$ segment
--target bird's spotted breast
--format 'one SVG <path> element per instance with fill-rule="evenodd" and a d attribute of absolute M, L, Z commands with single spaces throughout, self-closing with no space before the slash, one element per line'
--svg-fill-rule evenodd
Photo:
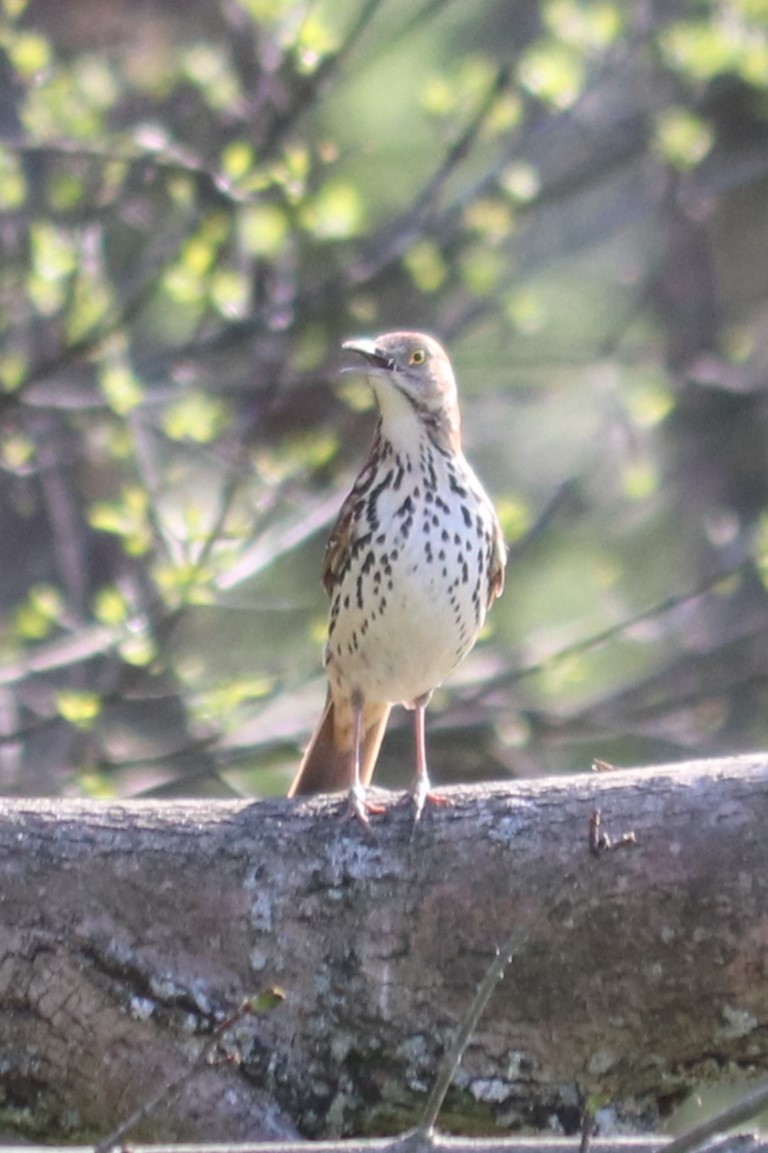
<path fill-rule="evenodd" d="M 358 494 L 355 508 L 361 511 L 333 592 L 326 660 L 329 676 L 345 690 L 361 692 L 366 700 L 408 703 L 433 690 L 465 656 L 473 644 L 485 618 L 494 526 L 488 501 L 465 461 L 460 480 L 452 461 L 429 443 L 422 443 L 416 463 L 409 454 L 393 454 L 393 466 L 377 484 Z"/>

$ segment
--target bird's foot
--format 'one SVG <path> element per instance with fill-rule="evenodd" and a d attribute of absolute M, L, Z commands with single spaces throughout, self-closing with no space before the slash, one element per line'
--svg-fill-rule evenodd
<path fill-rule="evenodd" d="M 348 795 L 346 805 L 343 815 L 344 820 L 356 820 L 367 828 L 369 824 L 369 815 L 381 814 L 386 811 L 386 807 L 369 799 L 366 794 L 366 789 L 360 783 L 351 785 Z"/>
<path fill-rule="evenodd" d="M 427 804 L 433 805 L 437 807 L 452 807 L 453 801 L 438 793 L 433 792 L 429 778 L 426 774 L 419 774 L 415 778 L 411 786 L 398 803 L 412 806 L 415 823 L 419 821 Z"/>

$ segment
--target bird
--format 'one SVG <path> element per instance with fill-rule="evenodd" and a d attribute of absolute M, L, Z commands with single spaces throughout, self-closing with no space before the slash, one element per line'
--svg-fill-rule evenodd
<path fill-rule="evenodd" d="M 383 810 L 366 795 L 392 707 L 401 704 L 414 712 L 416 771 L 408 794 L 418 821 L 427 801 L 442 802 L 431 790 L 426 754 L 425 712 L 432 693 L 471 651 L 493 602 L 503 592 L 506 556 L 501 526 L 490 498 L 463 453 L 456 381 L 448 353 L 434 337 L 420 332 L 396 331 L 371 338 L 347 339 L 341 348 L 362 358 L 362 364 L 343 371 L 362 371 L 373 389 L 379 416 L 367 458 L 340 510 L 326 547 L 322 579 L 331 602 L 324 662 L 329 686 L 324 709 L 289 790 L 288 797 L 348 789 L 346 814 L 368 825 L 369 815 Z"/>

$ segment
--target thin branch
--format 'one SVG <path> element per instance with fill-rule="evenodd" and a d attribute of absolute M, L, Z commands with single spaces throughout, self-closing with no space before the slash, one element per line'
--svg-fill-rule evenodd
<path fill-rule="evenodd" d="M 83 334 L 51 355 L 32 365 L 23 379 L 13 392 L 0 396 L 0 412 L 18 405 L 22 400 L 26 400 L 25 393 L 35 384 L 54 375 L 67 365 L 96 351 L 107 340 L 122 329 L 138 314 L 154 291 L 169 262 L 177 252 L 183 235 L 175 229 L 172 235 L 161 238 L 154 253 L 150 253 L 140 275 L 124 294 L 123 299 L 110 306 L 100 318 Z M 56 407 L 36 398 L 30 402 L 35 408 Z"/>
<path fill-rule="evenodd" d="M 105 654 L 113 649 L 125 636 L 124 630 L 103 625 L 81 626 L 76 633 L 59 638 L 41 645 L 14 660 L 0 666 L 0 686 L 14 685 L 32 676 L 55 671 Z"/>
<path fill-rule="evenodd" d="M 244 485 L 247 474 L 247 455 L 242 444 L 230 465 L 219 496 L 218 508 L 205 540 L 196 557 L 194 567 L 195 574 L 201 574 L 216 544 L 224 533 L 227 519 L 234 505 L 235 500 Z"/>
<path fill-rule="evenodd" d="M 237 1010 L 218 1025 L 197 1057 L 183 1073 L 169 1080 L 148 1100 L 94 1147 L 93 1153 L 108 1153 L 119 1142 L 121 1138 L 149 1115 L 159 1106 L 178 1094 L 198 1071 L 206 1067 L 226 1034 L 246 1018 L 260 1011 L 259 1002 L 262 998 L 246 998 Z M 283 999 L 282 993 L 278 990 L 270 990 L 276 1003 Z"/>
<path fill-rule="evenodd" d="M 274 120 L 260 145 L 260 149 L 270 152 L 281 143 L 309 108 L 315 108 L 319 99 L 328 88 L 332 78 L 336 75 L 381 6 L 382 0 L 365 0 L 342 44 L 336 52 L 325 57 L 316 71 L 304 86 L 299 89 L 297 98 L 284 115 Z"/>
<path fill-rule="evenodd" d="M 195 180 L 202 191 L 230 206 L 253 200 L 252 193 L 242 193 L 220 172 L 204 162 L 187 148 L 143 148 L 139 145 L 118 140 L 107 143 L 92 143 L 63 139 L 41 142 L 13 136 L 2 136 L 0 146 L 10 151 L 27 155 L 98 161 L 108 164 L 120 163 L 129 168 L 140 168 L 148 172 L 187 176 Z"/>
<path fill-rule="evenodd" d="M 216 579 L 215 586 L 218 591 L 225 592 L 236 587 L 243 582 L 269 566 L 279 557 L 299 546 L 332 521 L 339 508 L 339 495 L 334 492 L 314 502 L 306 501 L 297 517 L 286 517 L 272 529 L 263 530 L 253 544 L 244 549 L 238 561 Z"/>
<path fill-rule="evenodd" d="M 348 278 L 350 285 L 365 283 L 399 258 L 413 241 L 416 235 L 426 235 L 430 232 L 425 226 L 425 219 L 433 209 L 444 188 L 457 169 L 471 154 L 483 127 L 494 111 L 509 85 L 513 72 L 513 62 L 507 62 L 498 67 L 495 75 L 477 109 L 449 147 L 438 168 L 407 209 L 395 220 L 386 225 L 357 264 L 351 267 Z"/>
<path fill-rule="evenodd" d="M 717 572 L 694 588 L 682 593 L 669 595 L 633 615 L 590 635 L 558 649 L 552 653 L 529 664 L 516 667 L 487 680 L 483 685 L 482 694 L 543 672 L 559 662 L 587 652 L 623 634 L 637 625 L 661 616 L 710 592 L 718 586 L 755 565 L 755 558 L 750 555 L 734 565 Z"/>
<path fill-rule="evenodd" d="M 423 25 L 440 14 L 441 10 L 458 1 L 456 0 L 428 0 L 425 4 L 411 15 L 398 29 L 381 38 L 366 56 L 364 63 L 369 64 L 371 60 L 375 60 L 385 55 L 389 55 L 400 44 L 411 40 L 414 35 L 419 33 Z"/>
<path fill-rule="evenodd" d="M 418 1127 L 392 1144 L 391 1150 L 414 1150 L 430 1144 L 438 1117 L 448 1091 L 470 1041 L 493 993 L 515 956 L 529 940 L 541 922 L 549 917 L 567 889 L 575 879 L 575 872 L 569 872 L 559 883 L 551 899 L 544 901 L 537 915 L 526 924 L 516 927 L 488 968 L 477 988 L 475 995 L 450 1047 L 442 1059 Z"/>
<path fill-rule="evenodd" d="M 746 1122 L 751 1121 L 768 1107 L 768 1085 L 764 1085 L 747 1094 L 734 1104 L 728 1107 L 713 1117 L 690 1129 L 667 1144 L 659 1147 L 658 1153 L 693 1153 L 706 1145 L 715 1137 L 725 1133 Z"/>
<path fill-rule="evenodd" d="M 578 484 L 577 478 L 570 477 L 559 484 L 553 494 L 545 504 L 538 512 L 535 519 L 522 536 L 515 540 L 508 548 L 508 564 L 515 564 L 525 554 L 550 526 L 553 521 L 577 490 Z"/>

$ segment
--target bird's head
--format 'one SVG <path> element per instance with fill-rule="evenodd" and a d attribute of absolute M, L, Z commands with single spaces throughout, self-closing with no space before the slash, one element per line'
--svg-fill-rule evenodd
<path fill-rule="evenodd" d="M 402 397 L 419 419 L 436 445 L 447 451 L 460 451 L 460 419 L 455 378 L 448 355 L 438 341 L 428 335 L 416 332 L 393 332 L 373 338 L 352 339 L 344 342 L 343 349 L 360 354 L 365 360 L 364 372 L 370 378 L 385 425 L 404 413 Z"/>

